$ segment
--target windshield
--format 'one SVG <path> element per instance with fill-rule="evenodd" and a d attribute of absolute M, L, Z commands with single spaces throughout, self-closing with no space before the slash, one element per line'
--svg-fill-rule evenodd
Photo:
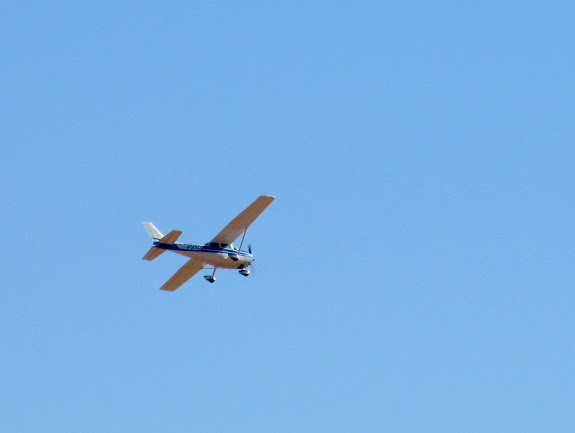
<path fill-rule="evenodd" d="M 206 246 L 208 246 L 216 248 L 235 249 L 237 249 L 232 245 L 234 244 L 230 244 L 218 243 L 211 242 L 206 244 Z"/>

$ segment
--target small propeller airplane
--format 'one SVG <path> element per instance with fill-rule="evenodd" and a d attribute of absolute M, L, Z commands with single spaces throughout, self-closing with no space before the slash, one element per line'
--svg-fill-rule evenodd
<path fill-rule="evenodd" d="M 218 235 L 205 245 L 200 245 L 177 243 L 176 241 L 183 232 L 179 230 L 172 230 L 165 236 L 150 222 L 143 222 L 145 228 L 152 239 L 153 245 L 142 259 L 150 261 L 156 258 L 163 253 L 168 250 L 190 258 L 160 289 L 167 291 L 174 291 L 208 265 L 212 265 L 213 273 L 209 275 L 203 277 L 212 284 L 216 281 L 215 273 L 218 268 L 233 269 L 239 269 L 240 274 L 247 277 L 250 273 L 249 267 L 254 260 L 250 244 L 247 252 L 241 250 L 248 228 L 272 202 L 276 197 L 263 195 L 258 198 L 227 225 Z M 233 242 L 243 233 L 239 248 L 234 247 Z"/>

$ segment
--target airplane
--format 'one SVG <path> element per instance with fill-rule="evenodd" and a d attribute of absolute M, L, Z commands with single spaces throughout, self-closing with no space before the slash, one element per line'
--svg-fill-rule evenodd
<path fill-rule="evenodd" d="M 272 196 L 261 195 L 256 200 L 237 216 L 217 235 L 209 242 L 204 245 L 187 244 L 175 242 L 183 232 L 179 230 L 173 230 L 164 236 L 151 222 L 143 222 L 145 228 L 152 239 L 153 245 L 142 259 L 149 261 L 153 260 L 166 251 L 170 251 L 190 258 L 160 289 L 166 291 L 174 291 L 208 265 L 213 266 L 213 274 L 203 276 L 210 283 L 216 282 L 215 273 L 218 268 L 233 269 L 239 269 L 239 273 L 246 277 L 250 275 L 249 267 L 254 260 L 250 244 L 246 253 L 242 248 L 248 227 L 252 224 L 271 203 L 276 198 Z M 237 249 L 232 243 L 243 233 L 240 245 Z"/>

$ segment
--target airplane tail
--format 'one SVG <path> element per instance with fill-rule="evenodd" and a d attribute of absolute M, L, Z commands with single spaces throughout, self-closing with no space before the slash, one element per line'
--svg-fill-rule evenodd
<path fill-rule="evenodd" d="M 143 222 L 144 226 L 146 230 L 150 236 L 154 241 L 158 241 L 164 237 L 164 235 L 155 227 L 153 223 L 149 222 Z"/>
<path fill-rule="evenodd" d="M 181 231 L 177 230 L 171 230 L 168 234 L 164 236 L 151 222 L 143 222 L 145 228 L 150 236 L 154 242 L 158 242 L 162 244 L 169 245 L 173 245 L 182 233 Z M 167 250 L 153 246 L 145 255 L 142 259 L 150 261 L 153 260 Z"/>
<path fill-rule="evenodd" d="M 154 242 L 157 242 L 164 237 L 162 233 L 155 227 L 153 223 L 149 222 L 144 222 L 143 224 L 146 230 Z M 153 260 L 163 253 L 166 250 L 153 246 L 144 256 L 141 260 L 145 260 L 149 261 Z"/>

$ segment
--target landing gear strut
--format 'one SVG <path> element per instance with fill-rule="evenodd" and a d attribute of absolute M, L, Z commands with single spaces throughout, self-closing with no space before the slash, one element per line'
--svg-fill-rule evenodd
<path fill-rule="evenodd" d="M 215 274 L 217 268 L 214 268 L 212 275 L 205 275 L 204 277 L 208 282 L 213 283 L 216 281 Z"/>

